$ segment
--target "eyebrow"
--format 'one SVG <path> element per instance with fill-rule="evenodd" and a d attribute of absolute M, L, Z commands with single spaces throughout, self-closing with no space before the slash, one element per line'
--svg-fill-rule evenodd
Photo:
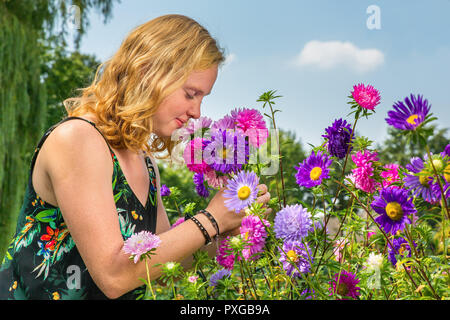
<path fill-rule="evenodd" d="M 186 89 L 190 89 L 198 92 L 202 95 L 205 95 L 206 96 L 210 94 L 212 92 L 210 91 L 209 93 L 205 94 L 204 93 L 202 90 L 192 86 L 186 86 Z"/>

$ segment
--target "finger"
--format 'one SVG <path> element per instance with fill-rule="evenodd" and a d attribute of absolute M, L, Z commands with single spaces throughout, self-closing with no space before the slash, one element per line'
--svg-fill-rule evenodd
<path fill-rule="evenodd" d="M 271 193 L 267 192 L 266 193 L 262 195 L 256 199 L 256 202 L 265 204 L 266 203 L 270 200 L 270 194 Z"/>
<path fill-rule="evenodd" d="M 265 184 L 261 184 L 257 186 L 259 188 L 258 195 L 259 196 L 265 194 L 268 190 L 267 186 Z"/>

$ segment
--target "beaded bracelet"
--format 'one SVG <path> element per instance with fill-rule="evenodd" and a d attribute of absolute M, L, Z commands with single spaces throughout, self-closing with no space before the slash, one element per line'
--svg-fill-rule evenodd
<path fill-rule="evenodd" d="M 199 228 L 203 234 L 205 238 L 205 245 L 208 245 L 212 242 L 210 237 L 207 231 L 201 223 L 193 216 L 192 216 L 188 219 L 191 219 Z"/>
<path fill-rule="evenodd" d="M 218 237 L 220 233 L 218 224 L 214 217 L 213 217 L 211 213 L 204 209 L 202 209 L 197 212 L 202 213 L 205 215 L 206 215 L 213 225 L 216 231 L 216 234 L 214 238 Z"/>

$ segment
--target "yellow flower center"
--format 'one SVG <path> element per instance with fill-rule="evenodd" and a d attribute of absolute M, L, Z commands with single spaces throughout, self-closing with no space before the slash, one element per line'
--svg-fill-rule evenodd
<path fill-rule="evenodd" d="M 448 182 L 450 182 L 450 161 L 445 168 L 444 171 L 444 179 Z"/>
<path fill-rule="evenodd" d="M 398 253 L 403 256 L 405 251 L 406 251 L 406 245 L 404 242 L 402 245 L 401 243 L 400 249 L 399 247 Z"/>
<path fill-rule="evenodd" d="M 420 184 L 426 187 L 430 187 L 429 186 L 428 182 L 429 178 L 428 176 L 421 175 L 420 174 L 419 179 Z"/>
<path fill-rule="evenodd" d="M 344 283 L 340 282 L 338 286 L 337 287 L 337 293 L 342 296 L 346 296 L 347 295 L 349 291 L 348 286 Z"/>
<path fill-rule="evenodd" d="M 245 200 L 250 196 L 251 192 L 250 188 L 247 186 L 242 186 L 238 191 L 238 198 L 241 200 Z"/>
<path fill-rule="evenodd" d="M 224 148 L 222 148 L 221 151 L 221 155 L 222 159 L 225 159 L 223 160 L 227 159 L 227 150 Z"/>
<path fill-rule="evenodd" d="M 396 221 L 400 220 L 403 216 L 403 212 L 402 208 L 400 204 L 396 202 L 389 202 L 386 206 L 385 210 L 387 215 L 393 220 Z"/>
<path fill-rule="evenodd" d="M 295 262 L 297 262 L 299 258 L 297 254 L 294 250 L 289 250 L 286 254 L 286 255 L 290 261 Z"/>
<path fill-rule="evenodd" d="M 315 181 L 319 179 L 322 173 L 322 168 L 320 167 L 315 167 L 311 170 L 310 174 L 310 178 Z"/>
<path fill-rule="evenodd" d="M 407 122 L 410 124 L 415 125 L 416 125 L 416 119 L 418 119 L 418 115 L 414 114 L 410 116 L 409 116 L 406 121 Z"/>

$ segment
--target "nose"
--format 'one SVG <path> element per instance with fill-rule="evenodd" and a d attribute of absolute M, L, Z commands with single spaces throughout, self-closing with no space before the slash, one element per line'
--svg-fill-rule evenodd
<path fill-rule="evenodd" d="M 198 99 L 197 101 L 193 102 L 187 113 L 190 118 L 198 119 L 201 115 L 201 107 L 202 99 Z"/>

